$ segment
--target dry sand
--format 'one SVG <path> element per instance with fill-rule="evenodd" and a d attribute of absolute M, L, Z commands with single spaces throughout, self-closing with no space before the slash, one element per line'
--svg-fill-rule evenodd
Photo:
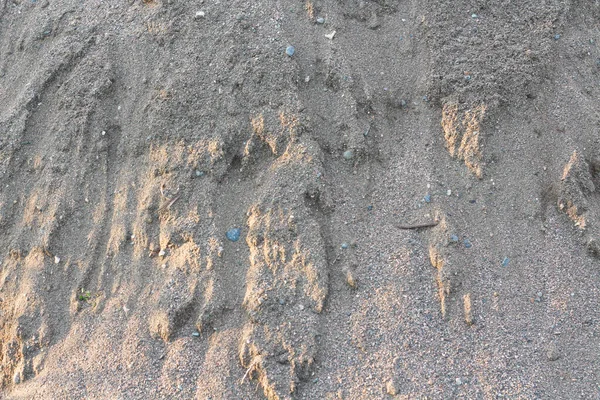
<path fill-rule="evenodd" d="M 0 388 L 5 399 L 595 399 L 600 393 L 600 3 L 596 0 L 475 1 L 457 0 L 358 1 L 0 0 Z M 242 230 L 239 241 L 230 241 L 225 234 L 234 227 Z"/>

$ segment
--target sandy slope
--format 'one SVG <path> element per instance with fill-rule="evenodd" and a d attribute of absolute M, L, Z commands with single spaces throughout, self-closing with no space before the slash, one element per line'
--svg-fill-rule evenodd
<path fill-rule="evenodd" d="M 496 2 L 443 1 L 131 1 L 1 0 L 0 9 L 0 372 L 3 399 L 127 399 L 168 398 L 231 399 L 594 398 L 600 395 L 600 101 L 600 5 L 597 0 Z M 227 240 L 227 230 L 241 228 L 239 241 Z M 404 229 L 408 225 L 434 223 L 431 227 Z M 294 56 L 285 55 L 287 45 L 295 46 Z"/>

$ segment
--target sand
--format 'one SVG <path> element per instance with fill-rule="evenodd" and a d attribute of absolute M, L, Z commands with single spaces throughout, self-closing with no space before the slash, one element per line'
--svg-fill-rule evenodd
<path fill-rule="evenodd" d="M 390 0 L 356 1 L 198 1 L 0 0 L 0 398 L 15 399 L 588 399 L 600 396 L 600 22 L 600 4 L 595 0 L 497 2 Z M 229 240 L 226 232 L 240 228 L 239 241 Z"/>

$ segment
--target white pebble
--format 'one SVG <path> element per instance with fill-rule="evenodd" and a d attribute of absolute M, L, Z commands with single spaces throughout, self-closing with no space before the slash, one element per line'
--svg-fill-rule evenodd
<path fill-rule="evenodd" d="M 331 40 L 333 39 L 336 33 L 335 29 L 334 31 L 331 32 L 331 33 L 323 35 L 327 38 Z"/>
<path fill-rule="evenodd" d="M 447 192 L 447 196 L 451 196 L 452 192 L 451 189 L 448 189 Z"/>
<path fill-rule="evenodd" d="M 164 250 L 160 250 L 159 254 L 158 255 L 162 257 L 165 256 L 166 252 Z"/>
<path fill-rule="evenodd" d="M 55 264 L 59 264 L 60 262 L 60 258 L 57 256 L 55 256 L 54 259 Z"/>
<path fill-rule="evenodd" d="M 195 19 L 197 19 L 204 18 L 205 16 L 205 12 L 203 11 L 197 11 L 195 15 Z"/>

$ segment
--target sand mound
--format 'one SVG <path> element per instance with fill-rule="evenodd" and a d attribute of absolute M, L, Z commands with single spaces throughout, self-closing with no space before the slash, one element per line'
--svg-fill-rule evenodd
<path fill-rule="evenodd" d="M 600 5 L 595 0 L 475 4 L 467 1 L 229 1 L 191 2 L 148 0 L 127 2 L 48 0 L 0 0 L 0 386 L 3 398 L 76 399 L 208 398 L 215 399 L 530 398 L 597 397 L 600 359 L 596 338 L 600 335 L 600 120 L 598 114 L 600 59 Z"/>

